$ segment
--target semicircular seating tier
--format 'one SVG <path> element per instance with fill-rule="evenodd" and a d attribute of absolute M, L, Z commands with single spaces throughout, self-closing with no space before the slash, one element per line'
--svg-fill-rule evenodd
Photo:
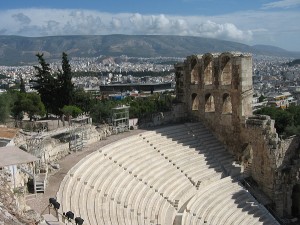
<path fill-rule="evenodd" d="M 200 123 L 187 123 L 149 131 L 126 138 L 105 146 L 87 156 L 75 165 L 64 178 L 57 194 L 57 201 L 61 203 L 60 213 L 70 211 L 84 219 L 84 225 L 163 225 L 222 224 L 278 224 L 265 208 L 256 201 L 239 183 L 236 178 L 240 173 L 240 167 L 234 163 L 233 158 L 211 132 Z"/>

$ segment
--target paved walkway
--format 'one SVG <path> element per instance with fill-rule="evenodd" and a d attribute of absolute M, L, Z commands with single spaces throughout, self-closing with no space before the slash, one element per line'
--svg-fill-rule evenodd
<path fill-rule="evenodd" d="M 49 213 L 48 210 L 49 198 L 56 197 L 56 194 L 59 188 L 60 184 L 64 177 L 71 168 L 78 162 L 87 155 L 91 153 L 108 144 L 130 136 L 144 132 L 144 130 L 137 129 L 139 130 L 132 130 L 128 132 L 118 134 L 107 137 L 107 139 L 100 141 L 96 142 L 85 147 L 83 151 L 76 152 L 69 155 L 64 158 L 58 162 L 61 168 L 53 174 L 48 177 L 48 183 L 46 188 L 45 193 L 41 193 L 37 194 L 37 197 L 29 200 L 27 200 L 27 204 L 35 211 L 42 215 Z"/>
<path fill-rule="evenodd" d="M 65 225 L 65 223 L 58 221 L 57 222 L 57 218 L 50 214 L 45 214 L 44 216 L 45 222 L 40 225 Z"/>

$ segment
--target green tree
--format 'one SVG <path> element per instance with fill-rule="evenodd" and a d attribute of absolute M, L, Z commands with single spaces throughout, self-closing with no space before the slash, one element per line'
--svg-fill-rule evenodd
<path fill-rule="evenodd" d="M 94 104 L 90 113 L 91 116 L 94 122 L 97 123 L 108 122 L 112 115 L 111 114 L 111 110 L 112 108 L 117 106 L 118 103 L 120 103 L 120 101 L 106 100 L 101 100 L 103 101 L 99 101 L 95 104 Z"/>
<path fill-rule="evenodd" d="M 300 126 L 300 107 L 299 105 L 297 106 L 290 106 L 289 109 L 288 107 L 286 111 L 290 112 L 293 116 L 293 122 L 295 126 Z"/>
<path fill-rule="evenodd" d="M 72 104 L 73 103 L 74 93 L 74 86 L 72 82 L 72 74 L 71 67 L 68 60 L 67 55 L 64 51 L 62 54 L 62 71 L 60 71 L 57 77 L 58 92 L 58 96 L 57 100 L 58 100 L 57 104 L 59 105 L 59 108 L 63 108 L 63 106 Z"/>
<path fill-rule="evenodd" d="M 41 99 L 44 104 L 46 109 L 46 114 L 48 118 L 48 112 L 56 113 L 56 98 L 57 84 L 55 79 L 51 74 L 51 70 L 49 65 L 45 60 L 43 56 L 43 54 L 37 54 L 38 60 L 40 65 L 38 66 L 34 66 L 34 68 L 37 72 L 36 76 L 35 74 L 37 86 L 33 87 L 40 93 Z"/>
<path fill-rule="evenodd" d="M 262 95 L 258 98 L 259 103 L 260 102 L 263 102 L 264 101 L 266 97 Z"/>
<path fill-rule="evenodd" d="M 91 112 L 92 109 L 94 104 L 96 104 L 96 100 L 94 96 L 90 93 L 85 92 L 83 89 L 78 89 L 74 91 L 73 104 L 77 106 L 83 110 L 83 111 L 87 113 Z"/>
<path fill-rule="evenodd" d="M 12 110 L 11 110 L 13 118 L 16 120 L 22 120 L 24 117 L 24 104 L 25 94 L 20 92 L 16 93 L 11 92 L 11 93 L 13 96 L 14 102 L 13 100 Z"/>
<path fill-rule="evenodd" d="M 263 107 L 263 108 L 255 112 L 255 114 L 268 115 L 273 119 L 275 119 L 277 111 L 278 111 L 278 109 L 274 107 Z"/>
<path fill-rule="evenodd" d="M 11 98 L 9 94 L 7 93 L 2 93 L 4 94 L 0 94 L 0 121 L 1 123 L 5 123 L 9 117 L 9 116 L 11 112 L 10 106 L 11 102 Z"/>
<path fill-rule="evenodd" d="M 275 120 L 275 125 L 276 131 L 280 134 L 284 134 L 287 127 L 294 126 L 293 114 L 288 111 L 284 110 L 280 108 L 270 107 L 264 107 L 256 112 L 256 114 L 268 115 L 272 118 L 271 119 Z M 291 128 L 290 130 L 292 130 Z"/>
<path fill-rule="evenodd" d="M 286 136 L 299 135 L 300 135 L 300 126 L 296 126 L 292 125 L 293 126 L 288 126 L 285 128 L 285 132 Z"/>
<path fill-rule="evenodd" d="M 25 93 L 26 93 L 25 87 L 25 83 L 23 78 L 21 76 L 20 78 L 20 92 Z"/>
<path fill-rule="evenodd" d="M 39 95 L 35 93 L 27 93 L 26 96 L 26 105 L 23 106 L 25 107 L 24 111 L 27 112 L 28 115 L 31 121 L 34 117 L 35 116 L 44 116 L 46 112 L 44 104 L 43 104 Z"/>
<path fill-rule="evenodd" d="M 129 112 L 129 118 L 149 118 L 154 113 L 164 111 L 168 111 L 172 109 L 172 103 L 173 97 L 169 94 L 155 94 L 146 98 L 137 98 L 127 97 L 124 99 L 116 101 L 117 100 L 103 100 L 96 102 L 91 109 L 90 114 L 92 118 L 95 123 L 102 122 L 106 120 L 111 117 L 111 109 L 119 105 L 130 105 Z"/>
<path fill-rule="evenodd" d="M 45 107 L 41 100 L 40 96 L 38 94 L 34 93 L 17 93 L 17 96 L 12 108 L 13 117 L 18 120 L 22 120 L 25 112 L 26 113 L 27 113 L 31 121 L 35 116 L 44 116 L 45 114 Z"/>
<path fill-rule="evenodd" d="M 68 121 L 69 121 L 69 125 L 70 123 L 70 121 L 71 117 L 75 118 L 82 113 L 82 111 L 79 107 L 72 105 L 67 105 L 63 107 L 61 111 L 62 111 L 62 113 L 66 116 Z"/>
<path fill-rule="evenodd" d="M 293 118 L 292 114 L 284 110 L 278 110 L 278 111 L 275 116 L 275 123 L 276 131 L 280 134 L 284 134 L 286 127 L 294 125 L 293 124 Z"/>

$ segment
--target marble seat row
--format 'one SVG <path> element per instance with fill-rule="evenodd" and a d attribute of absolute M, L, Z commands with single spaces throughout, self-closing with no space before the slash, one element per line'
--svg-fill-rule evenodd
<path fill-rule="evenodd" d="M 240 174 L 241 170 L 241 166 L 235 163 L 234 160 L 233 156 L 228 153 L 228 152 L 216 137 L 215 137 L 200 123 L 192 123 L 188 124 L 185 124 L 189 131 L 193 133 L 199 139 L 205 150 L 213 154 L 216 161 L 218 161 L 224 171 L 227 175 L 233 176 L 237 176 Z"/>
<path fill-rule="evenodd" d="M 254 199 L 249 192 L 242 187 L 238 182 L 233 180 L 229 177 L 226 177 L 207 186 L 198 191 L 194 197 L 188 203 L 182 217 L 182 225 L 200 225 L 205 224 L 222 225 L 226 224 L 230 225 L 232 224 L 236 225 L 241 224 L 267 224 L 274 225 L 279 224 L 268 212 L 267 210 Z"/>
<path fill-rule="evenodd" d="M 194 186 L 199 182 L 203 185 L 209 181 L 213 181 L 215 179 L 220 179 L 222 176 L 222 172 L 220 168 L 217 164 L 209 163 L 207 162 L 205 157 L 194 150 L 190 148 L 182 146 L 179 144 L 173 144 L 173 145 L 165 147 L 164 144 L 160 145 L 153 144 L 152 146 L 154 147 L 158 154 L 165 158 L 168 163 L 172 165 L 191 181 Z M 179 207 L 184 204 L 187 199 L 192 196 L 186 194 L 182 199 L 178 199 L 179 201 Z M 152 144 L 149 142 L 147 142 L 147 138 L 144 139 L 145 135 L 142 135 L 143 139 L 149 144 Z M 157 142 L 161 143 L 159 139 Z"/>
<path fill-rule="evenodd" d="M 155 135 L 152 131 L 150 134 L 146 132 L 141 135 L 141 138 L 150 145 L 154 147 L 158 152 L 170 161 L 178 169 L 183 173 L 195 183 L 199 182 L 203 183 L 204 176 L 208 180 L 213 178 L 216 176 L 222 177 L 222 170 L 220 166 L 218 161 L 213 158 L 212 155 L 201 153 L 198 149 L 190 146 L 194 143 L 198 143 L 197 148 L 199 144 L 199 140 L 194 137 L 190 138 L 186 146 L 181 145 L 181 143 L 177 143 L 165 137 L 167 136 Z M 183 125 L 180 130 L 175 133 L 188 133 Z M 164 131 L 166 135 L 167 131 L 165 129 Z M 172 128 L 170 132 L 174 132 Z"/>
<path fill-rule="evenodd" d="M 211 133 L 207 129 L 202 126 L 196 126 L 196 128 L 182 125 L 179 129 L 169 129 L 169 131 L 165 129 L 164 130 L 163 138 L 158 138 L 153 133 L 148 134 L 148 136 L 144 136 L 148 141 L 154 144 L 159 142 L 161 146 L 169 142 L 170 144 L 171 140 L 165 137 L 170 136 L 167 132 L 171 132 L 171 137 L 175 131 L 179 138 L 174 139 L 179 143 L 183 145 L 188 145 L 189 147 L 193 147 L 197 150 L 202 151 L 208 155 L 212 155 L 216 160 L 225 165 L 232 163 L 233 159 L 223 147 Z M 157 133 L 162 135 L 158 129 Z M 189 138 L 183 138 L 181 137 L 188 137 Z M 197 132 L 198 129 L 201 132 Z"/>

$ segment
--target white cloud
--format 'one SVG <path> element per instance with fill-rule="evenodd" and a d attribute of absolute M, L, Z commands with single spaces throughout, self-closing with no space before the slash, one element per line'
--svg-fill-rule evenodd
<path fill-rule="evenodd" d="M 162 15 L 154 16 L 154 15 L 149 18 L 150 22 L 149 28 L 151 32 L 156 33 L 160 33 L 165 31 L 169 31 L 172 29 L 171 25 L 171 21 L 165 15 L 161 14 Z"/>
<path fill-rule="evenodd" d="M 300 21 L 300 14 L 296 12 L 280 12 L 250 11 L 234 13 L 225 15 L 207 16 L 189 16 L 167 15 L 163 14 L 157 15 L 151 15 L 136 13 L 108 13 L 89 10 L 67 9 L 15 9 L 13 10 L 0 11 L 0 34 L 5 35 L 39 36 L 62 35 L 95 35 L 99 34 L 103 35 L 108 34 L 148 34 L 181 35 L 210 37 L 241 42 L 249 44 L 262 43 L 267 43 L 281 46 L 282 48 L 287 39 L 288 43 L 300 46 L 299 40 L 300 31 L 295 21 Z"/>
<path fill-rule="evenodd" d="M 227 39 L 246 40 L 251 40 L 252 36 L 252 32 L 250 31 L 243 31 L 238 29 L 234 24 L 230 23 L 219 24 L 209 20 L 204 23 L 200 24 L 198 27 L 198 33 L 202 36 L 210 37 L 214 38 L 223 37 Z"/>
<path fill-rule="evenodd" d="M 251 33 L 245 31 L 230 23 L 217 23 L 212 20 L 205 17 L 190 17 L 166 15 L 162 14 L 158 15 L 144 15 L 137 13 L 133 14 L 129 13 L 112 14 L 88 10 L 82 10 L 32 9 L 16 9 L 14 10 L 0 11 L 0 30 L 2 34 L 8 34 L 30 36 L 57 35 L 101 34 L 119 33 L 124 34 L 171 34 L 198 36 L 221 38 L 221 39 L 242 40 L 251 38 Z"/>
<path fill-rule="evenodd" d="M 267 11 L 246 11 L 244 12 L 239 12 L 226 15 L 214 16 L 214 20 L 216 23 L 220 23 L 220 21 L 226 21 L 233 24 L 240 29 L 247 31 L 247 30 L 252 33 L 252 40 L 245 41 L 244 43 L 251 44 L 264 44 L 273 45 L 294 51 L 300 51 L 300 29 L 298 25 L 297 21 L 300 21 L 300 13 L 296 11 L 277 11 L 273 12 Z"/>
<path fill-rule="evenodd" d="M 280 0 L 282 1 L 277 1 L 265 4 L 264 4 L 262 8 L 264 9 L 277 8 L 291 8 L 296 7 L 300 5 L 300 0 Z"/>
<path fill-rule="evenodd" d="M 16 13 L 18 14 L 13 14 L 12 16 L 16 21 L 21 23 L 24 24 L 29 24 L 31 21 L 31 19 L 27 16 L 22 13 Z"/>
<path fill-rule="evenodd" d="M 111 24 L 110 22 L 112 29 L 113 29 L 117 30 L 121 28 L 122 24 L 122 21 L 120 19 L 113 17 L 112 16 Z"/>

